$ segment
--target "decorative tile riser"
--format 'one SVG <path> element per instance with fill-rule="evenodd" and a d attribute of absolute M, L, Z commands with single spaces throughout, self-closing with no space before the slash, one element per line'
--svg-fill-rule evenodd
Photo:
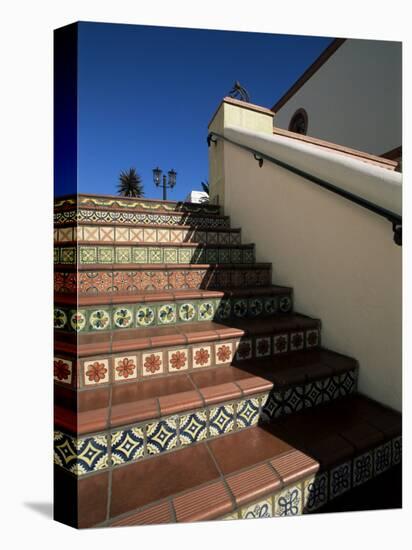
<path fill-rule="evenodd" d="M 73 437 L 60 431 L 55 431 L 54 442 L 54 463 L 76 475 L 80 476 L 146 459 L 158 454 L 177 450 L 183 447 L 248 428 L 257 424 L 262 404 L 267 399 L 267 394 L 260 394 L 243 399 L 223 403 L 187 412 L 111 430 L 78 438 Z"/>
<path fill-rule="evenodd" d="M 176 269 L 136 270 L 122 271 L 116 270 L 88 271 L 55 271 L 54 278 L 54 289 L 56 293 L 65 293 L 87 295 L 107 295 L 131 293 L 139 291 L 160 290 L 167 290 L 202 289 L 206 290 L 219 289 L 247 288 L 271 285 L 271 268 L 255 268 L 235 269 L 227 268 L 219 269 Z"/>
<path fill-rule="evenodd" d="M 128 198 L 112 196 L 93 196 L 80 194 L 72 197 L 65 197 L 55 200 L 54 207 L 56 210 L 64 208 L 88 206 L 94 208 L 119 209 L 126 209 L 130 210 L 137 209 L 157 212 L 161 211 L 168 212 L 207 213 L 216 215 L 220 213 L 220 209 L 219 205 L 182 202 L 149 200 L 142 198 Z"/>
<path fill-rule="evenodd" d="M 183 300 L 172 302 L 158 302 L 139 304 L 118 304 L 110 306 L 97 306 L 74 310 L 63 306 L 54 308 L 54 329 L 61 331 L 90 332 L 114 329 L 146 328 L 156 326 L 161 326 L 200 321 L 226 321 L 232 319 L 258 318 L 269 317 L 278 313 L 284 314 L 292 311 L 292 301 L 289 293 L 282 296 L 263 296 L 248 298 L 222 298 L 206 300 Z"/>
<path fill-rule="evenodd" d="M 225 366 L 235 364 L 240 367 L 245 360 L 265 358 L 279 355 L 276 345 L 279 335 L 261 335 L 251 337 L 221 341 L 169 347 L 97 355 L 77 360 L 75 356 L 60 355 L 57 351 L 54 360 L 54 380 L 58 383 L 74 387 L 80 387 L 101 386 L 106 384 L 131 383 L 151 377 L 171 375 L 181 372 L 198 371 L 205 368 Z M 316 328 L 312 328 L 305 331 L 301 330 L 280 335 L 288 342 L 284 353 L 314 348 L 320 345 L 320 331 Z M 302 346 L 295 350 L 289 346 L 296 334 L 302 339 Z"/>
<path fill-rule="evenodd" d="M 401 437 L 397 437 L 375 448 L 344 463 L 338 465 L 328 470 L 309 477 L 298 483 L 290 485 L 274 493 L 238 508 L 233 512 L 220 518 L 225 520 L 234 519 L 254 519 L 274 517 L 299 515 L 317 511 L 335 498 L 368 481 L 378 476 L 392 467 L 401 463 Z"/>
<path fill-rule="evenodd" d="M 357 368 L 346 372 L 319 380 L 312 381 L 306 384 L 302 384 L 289 387 L 283 389 L 275 388 L 270 392 L 268 399 L 264 405 L 262 411 L 262 421 L 267 421 L 274 420 L 278 418 L 320 405 L 351 395 L 357 391 L 357 385 L 358 373 Z"/>
<path fill-rule="evenodd" d="M 175 226 L 184 225 L 190 226 L 196 229 L 207 229 L 230 228 L 230 221 L 228 217 L 201 216 L 190 214 L 185 215 L 135 212 L 86 209 L 82 208 L 76 211 L 71 210 L 55 212 L 54 217 L 54 224 L 58 226 L 73 222 L 99 223 L 103 225 L 108 224 L 108 225 L 119 224 L 132 226 L 137 225 L 164 225 Z"/>
<path fill-rule="evenodd" d="M 169 243 L 174 244 L 187 242 L 200 244 L 219 245 L 241 245 L 241 235 L 240 231 L 212 231 L 192 229 L 144 227 L 120 227 L 122 226 L 111 227 L 95 225 L 91 226 L 85 226 L 79 225 L 72 227 L 56 228 L 54 231 L 54 239 L 56 243 L 84 241 L 89 241 L 105 243 L 142 243 L 140 244 Z"/>
<path fill-rule="evenodd" d="M 95 265 L 100 264 L 104 265 L 119 264 L 194 264 L 250 264 L 255 262 L 254 246 L 239 248 L 228 248 L 180 247 L 162 247 L 138 245 L 136 246 L 89 246 L 69 247 L 63 246 L 54 248 L 54 263 L 64 265 Z"/>

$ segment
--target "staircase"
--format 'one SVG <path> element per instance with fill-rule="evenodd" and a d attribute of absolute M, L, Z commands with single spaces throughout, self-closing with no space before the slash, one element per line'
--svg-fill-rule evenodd
<path fill-rule="evenodd" d="M 401 415 L 357 393 L 358 361 L 321 347 L 321 321 L 293 311 L 293 289 L 272 284 L 271 264 L 256 263 L 254 245 L 241 243 L 241 229 L 232 228 L 217 206 L 102 196 L 81 195 L 55 200 L 55 280 L 54 341 L 55 435 L 55 519 L 77 527 L 110 526 L 295 515 L 316 511 L 401 462 Z"/>

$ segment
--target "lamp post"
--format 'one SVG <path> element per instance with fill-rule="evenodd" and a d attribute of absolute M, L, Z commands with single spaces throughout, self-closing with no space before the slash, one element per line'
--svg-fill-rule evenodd
<path fill-rule="evenodd" d="M 158 167 L 153 170 L 153 180 L 156 186 L 163 186 L 163 200 L 167 200 L 167 188 L 173 188 L 176 184 L 176 179 L 177 173 L 174 169 L 168 170 L 168 182 L 165 173 L 162 178 L 162 170 Z"/>

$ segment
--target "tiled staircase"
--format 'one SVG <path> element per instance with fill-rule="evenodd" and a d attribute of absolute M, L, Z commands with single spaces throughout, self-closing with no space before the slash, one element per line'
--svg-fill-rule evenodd
<path fill-rule="evenodd" d="M 81 195 L 57 200 L 55 204 L 55 494 L 55 518 L 79 527 L 104 526 L 293 515 L 311 512 L 401 461 L 401 415 L 357 393 L 357 360 L 321 348 L 321 321 L 293 312 L 292 289 L 271 284 L 271 264 L 255 263 L 254 245 L 241 243 L 241 230 L 230 228 L 228 218 L 220 214 L 217 206 Z"/>

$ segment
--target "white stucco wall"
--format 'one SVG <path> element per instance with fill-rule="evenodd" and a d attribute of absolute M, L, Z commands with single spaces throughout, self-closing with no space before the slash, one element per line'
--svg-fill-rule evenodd
<path fill-rule="evenodd" d="M 298 108 L 304 108 L 308 114 L 308 135 L 378 155 L 400 146 L 402 141 L 402 46 L 399 42 L 348 39 L 282 108 L 275 114 L 274 125 L 287 130 L 292 116 Z"/>
<path fill-rule="evenodd" d="M 273 266 L 273 283 L 294 287 L 295 311 L 322 319 L 322 343 L 325 347 L 356 358 L 360 362 L 359 391 L 400 411 L 402 404 L 402 248 L 394 243 L 391 225 L 388 221 L 291 173 L 267 161 L 259 168 L 251 153 L 227 142 L 221 142 L 224 149 L 225 211 L 231 218 L 232 225 L 242 227 L 243 243 L 256 242 L 257 261 L 271 262 Z M 253 137 L 254 132 L 237 132 L 234 128 L 225 130 L 227 136 L 269 154 L 268 146 L 274 148 L 274 156 L 290 154 L 289 161 L 302 159 L 303 152 L 290 150 L 296 140 L 274 136 Z M 326 170 L 332 183 L 336 174 L 348 169 L 347 176 L 352 192 L 358 184 L 362 193 L 374 192 L 364 177 L 369 168 L 359 161 L 347 161 L 338 157 L 328 164 L 319 152 L 318 170 Z M 399 207 L 401 175 L 382 168 L 370 167 L 370 175 L 380 189 L 379 193 L 395 211 Z M 309 163 L 312 145 L 298 144 L 308 152 L 305 162 Z"/>

